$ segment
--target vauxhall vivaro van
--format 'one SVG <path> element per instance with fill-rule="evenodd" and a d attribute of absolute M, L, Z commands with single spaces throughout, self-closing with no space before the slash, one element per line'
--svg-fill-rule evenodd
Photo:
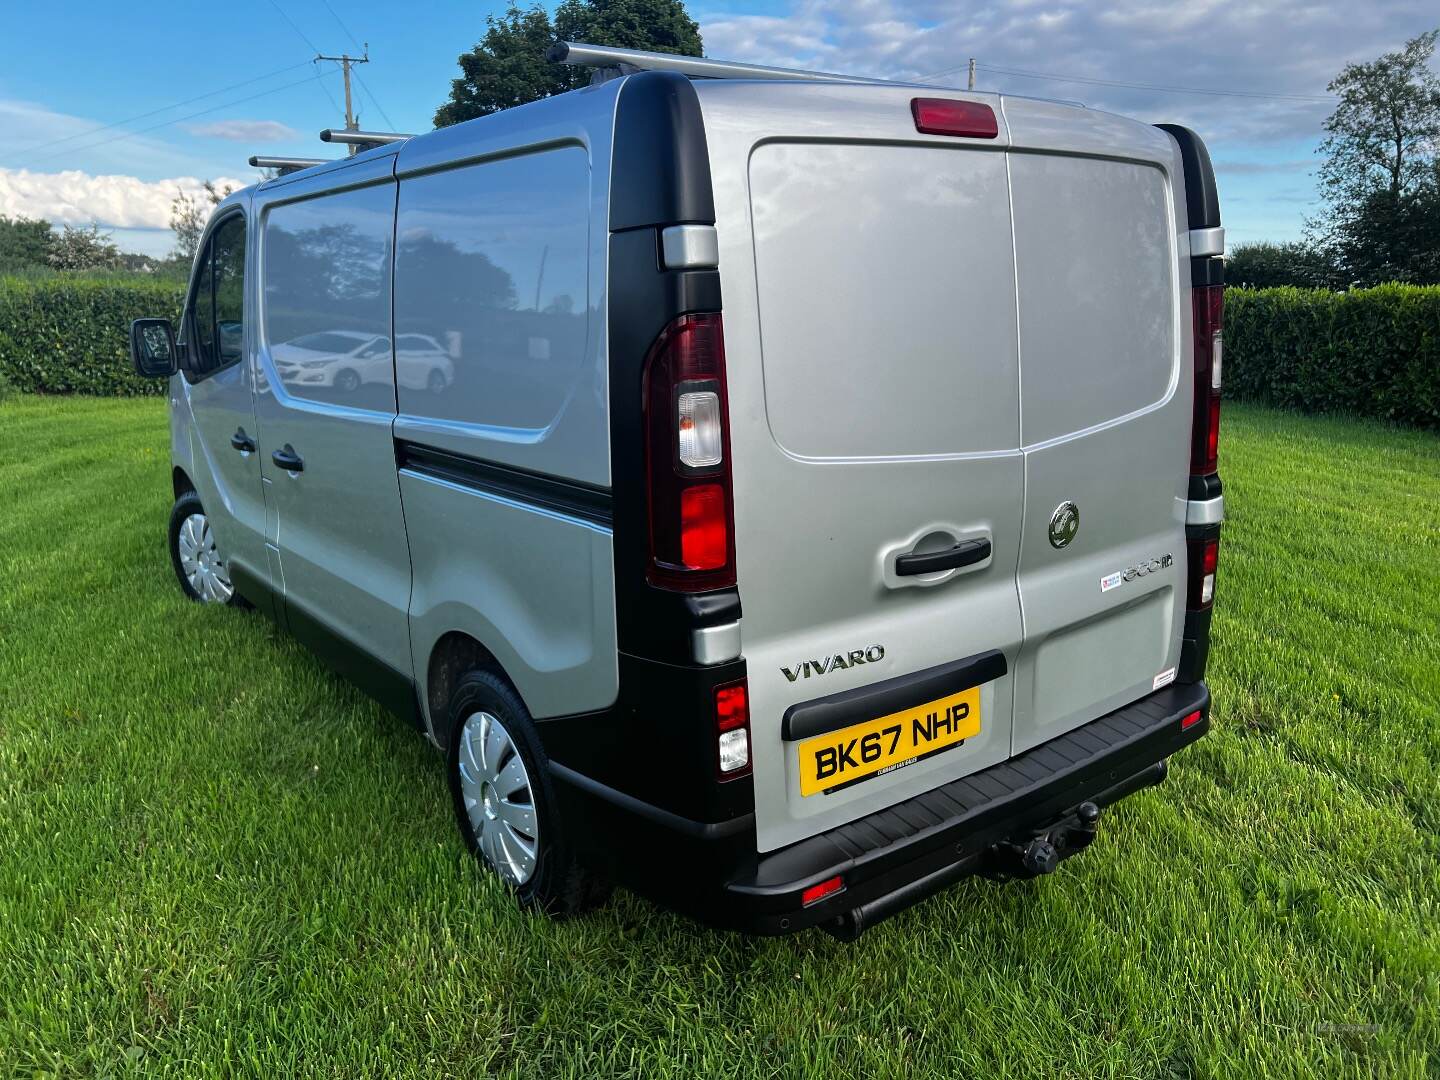
<path fill-rule="evenodd" d="M 818 925 L 847 938 L 967 874 L 1038 876 L 1094 840 L 1104 807 L 1165 777 L 1167 758 L 1208 730 L 1206 664 L 1222 505 L 1216 458 L 1221 363 L 1222 235 L 1209 156 L 1196 134 L 1048 101 L 561 45 L 556 56 L 597 66 L 590 87 L 283 175 L 227 197 L 208 224 L 180 326 L 144 319 L 131 329 L 138 368 L 170 379 L 174 498 L 169 544 L 182 589 L 201 602 L 254 604 L 424 731 L 445 754 L 461 834 L 527 905 L 560 914 L 583 909 L 616 880 L 713 923 L 773 934 Z"/>

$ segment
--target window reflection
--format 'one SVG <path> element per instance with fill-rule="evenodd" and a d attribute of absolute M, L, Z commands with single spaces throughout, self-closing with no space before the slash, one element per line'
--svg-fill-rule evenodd
<path fill-rule="evenodd" d="M 265 335 L 275 374 L 289 394 L 322 402 L 386 411 L 395 409 L 396 360 L 390 338 L 390 262 L 394 193 L 388 184 L 273 207 L 266 216 L 264 256 Z M 407 374 L 424 361 L 406 359 Z M 429 380 L 431 370 L 426 367 L 420 378 Z"/>
<path fill-rule="evenodd" d="M 400 412 L 513 428 L 542 429 L 554 421 L 585 371 L 588 295 L 589 166 L 585 150 L 569 147 L 402 180 L 400 188 L 396 262 L 395 310 Z M 406 372 L 406 340 L 427 343 L 410 361 Z M 437 347 L 449 359 L 449 366 L 432 366 Z M 443 376 L 445 393 L 433 393 Z"/>

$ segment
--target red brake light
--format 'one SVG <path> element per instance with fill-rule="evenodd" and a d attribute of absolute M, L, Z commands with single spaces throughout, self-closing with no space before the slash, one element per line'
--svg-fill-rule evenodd
<path fill-rule="evenodd" d="M 747 681 L 742 681 L 717 687 L 715 693 L 716 726 L 719 731 L 731 730 L 749 724 Z"/>
<path fill-rule="evenodd" d="M 801 899 L 803 906 L 809 906 L 843 890 L 844 886 L 843 876 L 838 875 L 803 890 Z"/>
<path fill-rule="evenodd" d="M 1213 538 L 1188 541 L 1187 596 L 1187 610 L 1196 611 L 1207 609 L 1213 605 L 1218 557 L 1219 538 Z"/>
<path fill-rule="evenodd" d="M 735 583 L 730 453 L 722 323 L 719 313 L 680 316 L 661 333 L 647 357 L 644 376 L 643 401 L 650 545 L 647 578 L 654 585 L 680 591 L 702 591 L 728 587 Z"/>
<path fill-rule="evenodd" d="M 916 98 L 910 103 L 917 132 L 928 134 L 991 139 L 998 137 L 998 125 L 993 109 L 984 103 L 937 98 Z"/>
<path fill-rule="evenodd" d="M 1199 286 L 1193 289 L 1194 375 L 1194 405 L 1193 410 L 1191 475 L 1207 476 L 1216 472 L 1218 465 L 1218 433 L 1220 414 L 1223 348 L 1223 306 L 1224 286 Z"/>

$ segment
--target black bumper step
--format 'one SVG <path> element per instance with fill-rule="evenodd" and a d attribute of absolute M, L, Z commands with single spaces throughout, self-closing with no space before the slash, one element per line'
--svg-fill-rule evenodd
<path fill-rule="evenodd" d="M 1208 731 L 1209 692 L 1203 683 L 1169 687 L 1001 763 L 760 858 L 752 873 L 725 886 L 749 930 L 777 934 L 851 919 L 866 906 L 889 915 L 966 875 L 980 871 L 990 848 L 999 842 L 1050 828 L 1087 800 L 1102 806 L 1164 777 L 1155 765 Z M 844 891 L 808 908 L 800 902 L 803 890 L 839 875 L 845 879 Z M 1198 711 L 1199 719 L 1182 728 L 1183 719 Z"/>

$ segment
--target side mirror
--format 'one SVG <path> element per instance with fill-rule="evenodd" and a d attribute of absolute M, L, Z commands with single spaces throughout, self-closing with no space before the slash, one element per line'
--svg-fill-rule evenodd
<path fill-rule="evenodd" d="M 178 349 L 172 325 L 168 319 L 156 318 L 143 318 L 132 321 L 130 331 L 130 345 L 132 361 L 136 372 L 143 377 L 167 378 L 178 371 Z"/>

